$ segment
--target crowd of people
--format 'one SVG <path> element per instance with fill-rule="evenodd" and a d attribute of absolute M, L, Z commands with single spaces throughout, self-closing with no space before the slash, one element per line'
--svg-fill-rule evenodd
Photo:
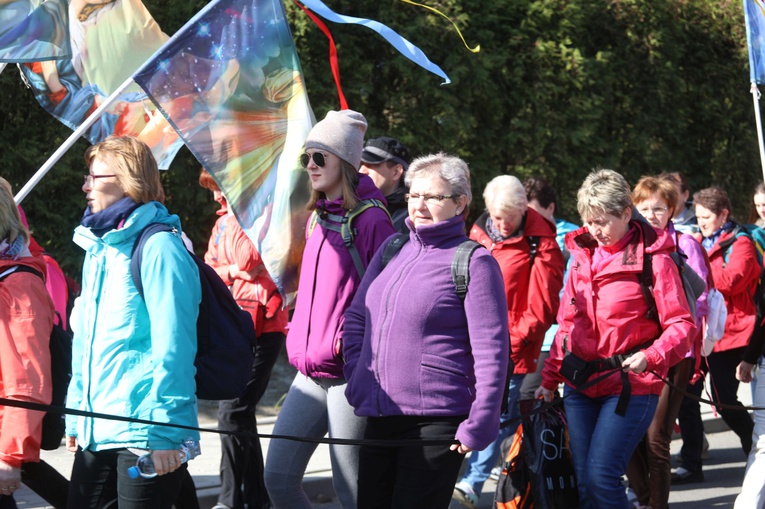
<path fill-rule="evenodd" d="M 735 221 L 726 191 L 714 186 L 692 194 L 681 174 L 644 175 L 633 188 L 617 171 L 602 169 L 589 173 L 575 197 L 582 228 L 556 217 L 561 207 L 553 186 L 542 177 L 496 176 L 482 190 L 486 210 L 470 225 L 471 173 L 466 161 L 443 152 L 411 158 L 405 144 L 387 136 L 364 141 L 368 123 L 360 112 L 331 110 L 309 133 L 299 160 L 310 181 L 309 216 L 295 307 L 288 311 L 257 250 L 239 225 L 214 177 L 203 170 L 198 181 L 221 206 L 204 258 L 251 317 L 257 338 L 250 380 L 239 398 L 219 402 L 219 428 L 233 433 L 221 435 L 221 490 L 215 509 L 311 508 L 301 483 L 316 442 L 272 439 L 264 460 L 254 414 L 282 348 L 297 371 L 273 429 L 276 435 L 355 440 L 354 445 L 333 443 L 329 447 L 335 493 L 344 508 L 446 508 L 452 500 L 474 509 L 484 484 L 501 462 L 502 445 L 520 414 L 520 399 L 563 397 L 581 508 L 667 509 L 671 485 L 702 481 L 704 435 L 698 399 L 706 380 L 724 421 L 738 436 L 749 461 L 736 508 L 762 509 L 765 501 L 765 412 L 749 413 L 736 397 L 740 382 L 754 384 L 753 401 L 765 407 L 765 376 L 754 377 L 756 367 L 764 368 L 765 329 L 754 300 L 763 267 L 759 241 L 765 221 L 765 184 L 755 190 L 747 223 Z M 132 137 L 112 137 L 86 150 L 85 212 L 72 240 L 85 251 L 80 295 L 68 317 L 57 265 L 46 264 L 4 179 L 0 186 L 0 397 L 46 404 L 51 402 L 51 358 L 48 342 L 55 321 L 72 330 L 72 376 L 66 400 L 68 408 L 140 419 L 132 422 L 67 415 L 65 447 L 75 455 L 70 480 L 50 479 L 67 489 L 52 505 L 73 508 L 199 508 L 181 444 L 200 440 L 197 432 L 165 425 L 198 426 L 195 379 L 196 325 L 202 293 L 197 266 L 186 251 L 180 219 L 167 210 L 156 162 L 145 144 Z M 16 508 L 12 494 L 39 463 L 43 413 L 0 405 L 0 509 Z M 727 316 L 722 334 L 710 350 L 703 347 L 713 288 L 722 295 Z M 143 228 L 157 222 L 171 227 L 143 244 L 139 290 L 131 270 L 132 251 Z M 152 458 L 157 476 L 132 478 L 126 471 L 145 453 Z M 676 421 L 682 434 L 681 466 L 672 472 L 669 447 Z M 698 275 L 705 289 L 690 298 L 679 265 Z"/>

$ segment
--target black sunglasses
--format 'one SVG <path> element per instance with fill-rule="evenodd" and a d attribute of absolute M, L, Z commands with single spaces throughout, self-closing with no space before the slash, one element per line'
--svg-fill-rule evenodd
<path fill-rule="evenodd" d="M 326 163 L 325 155 L 320 152 L 316 152 L 312 155 L 308 153 L 304 153 L 300 155 L 300 162 L 303 169 L 308 167 L 312 157 L 315 164 L 319 167 L 324 167 Z"/>

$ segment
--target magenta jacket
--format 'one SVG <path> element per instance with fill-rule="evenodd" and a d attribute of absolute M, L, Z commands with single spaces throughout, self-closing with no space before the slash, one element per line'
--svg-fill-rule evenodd
<path fill-rule="evenodd" d="M 454 254 L 459 244 L 466 240 L 464 220 L 459 216 L 439 223 L 420 227 L 410 233 L 410 239 L 383 270 L 381 266 L 381 252 L 374 258 L 353 303 L 347 312 L 344 345 L 346 360 L 345 371 L 348 381 L 346 396 L 359 416 L 382 416 L 405 415 L 433 417 L 450 416 L 465 416 L 456 433 L 457 440 L 475 450 L 484 449 L 497 438 L 509 357 L 507 306 L 502 276 L 498 263 L 486 249 L 478 249 L 472 256 L 469 270 L 470 280 L 464 302 L 457 296 L 450 269 Z"/>
<path fill-rule="evenodd" d="M 342 355 L 335 355 L 337 344 L 341 340 L 344 320 L 343 314 L 350 304 L 360 283 L 360 279 L 350 254 L 339 233 L 326 229 L 317 223 L 312 232 L 306 229 L 307 238 L 301 266 L 297 300 L 293 317 L 289 327 L 286 343 L 290 363 L 306 376 L 324 378 L 343 378 L 343 364 Z M 385 210 L 377 207 L 368 209 L 355 219 L 352 226 L 356 230 L 355 243 L 364 265 L 368 265 L 378 248 L 394 231 L 390 218 Z M 383 196 L 368 176 L 360 174 L 357 194 L 362 199 L 376 199 L 386 203 Z M 344 215 L 346 211 L 342 207 L 343 200 L 339 199 L 334 201 L 319 200 L 316 211 L 327 210 L 330 214 Z"/>

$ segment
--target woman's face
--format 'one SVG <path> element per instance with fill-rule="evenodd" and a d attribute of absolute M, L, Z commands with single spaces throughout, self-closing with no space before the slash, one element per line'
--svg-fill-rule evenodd
<path fill-rule="evenodd" d="M 88 175 L 86 175 L 82 189 L 86 194 L 86 199 L 89 207 L 92 213 L 97 213 L 104 210 L 127 195 L 119 183 L 118 179 L 100 154 L 92 159 Z"/>
<path fill-rule="evenodd" d="M 716 214 L 702 205 L 697 204 L 695 207 L 696 216 L 698 225 L 701 232 L 704 237 L 710 237 L 713 233 L 724 225 L 728 218 L 728 210 L 723 209 L 720 214 Z"/>
<path fill-rule="evenodd" d="M 754 202 L 755 208 L 759 218 L 765 220 L 765 194 L 759 193 L 754 195 Z"/>
<path fill-rule="evenodd" d="M 495 228 L 497 229 L 502 237 L 507 238 L 517 231 L 523 219 L 524 213 L 521 209 L 512 209 L 508 211 L 496 209 L 489 207 L 488 211 Z"/>
<path fill-rule="evenodd" d="M 631 208 L 626 208 L 621 215 L 617 216 L 602 211 L 594 212 L 588 217 L 584 219 L 584 224 L 596 240 L 600 246 L 611 246 L 619 242 L 626 234 L 629 229 L 629 223 L 631 215 Z"/>
<path fill-rule="evenodd" d="M 342 177 L 341 162 L 339 158 L 333 154 L 315 149 L 307 149 L 305 152 L 311 156 L 305 168 L 309 176 L 312 188 L 317 191 L 324 193 L 328 200 L 334 200 L 338 198 L 342 195 Z M 317 158 L 321 161 L 323 158 L 324 165 L 317 164 L 315 157 L 316 154 L 320 154 Z"/>
<path fill-rule="evenodd" d="M 653 226 L 660 229 L 665 229 L 674 212 L 669 208 L 665 200 L 664 201 L 655 191 L 648 199 L 635 204 L 635 207 L 642 216 Z"/>
<path fill-rule="evenodd" d="M 464 211 L 468 197 L 463 195 L 455 198 L 444 198 L 452 194 L 447 182 L 437 176 L 423 175 L 412 180 L 409 191 L 408 210 L 410 219 L 416 228 L 426 225 L 438 223 L 459 215 Z"/>

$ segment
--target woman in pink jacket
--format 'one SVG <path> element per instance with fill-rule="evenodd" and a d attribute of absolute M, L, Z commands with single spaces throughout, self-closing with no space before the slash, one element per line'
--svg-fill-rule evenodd
<path fill-rule="evenodd" d="M 670 455 L 670 442 L 683 398 L 682 394 L 695 370 L 695 361 L 700 355 L 702 320 L 708 313 L 705 290 L 696 303 L 696 328 L 691 339 L 691 348 L 685 358 L 670 368 L 668 376 L 677 389 L 673 389 L 666 385 L 662 390 L 654 417 L 644 439 L 633 454 L 627 469 L 630 487 L 634 490 L 641 506 L 653 509 L 666 509 L 669 497 L 671 468 Z M 668 232 L 674 241 L 678 252 L 687 258 L 686 263 L 703 280 L 707 281 L 708 271 L 703 248 L 691 235 L 676 232 L 670 220 L 677 206 L 681 205 L 676 187 L 672 180 L 652 177 L 642 177 L 635 187 L 632 197 L 636 209 L 653 227 Z"/>
<path fill-rule="evenodd" d="M 573 260 L 558 316 L 559 328 L 544 367 L 542 384 L 535 394 L 550 401 L 559 383 L 564 383 L 571 452 L 577 477 L 580 509 L 623 509 L 629 505 L 620 481 L 632 453 L 650 425 L 664 383 L 652 371 L 665 378 L 670 366 L 683 359 L 690 348 L 690 336 L 695 327 L 676 266 L 669 255 L 675 248 L 672 238 L 664 231 L 655 229 L 643 221 L 634 221 L 630 188 L 622 176 L 611 170 L 599 170 L 588 175 L 578 193 L 578 210 L 585 226 L 568 234 L 565 241 Z M 611 375 L 581 392 L 575 388 L 613 367 Z M 653 287 L 645 292 L 640 282 L 644 268 L 651 269 Z M 662 296 L 649 304 L 645 293 Z"/>
<path fill-rule="evenodd" d="M 45 262 L 41 256 L 32 256 L 28 248 L 30 234 L 21 222 L 18 210 L 5 180 L 0 179 L 0 398 L 50 405 L 52 394 L 49 341 L 54 315 L 53 305 L 45 287 Z M 44 413 L 9 406 L 0 406 L 0 509 L 16 508 L 12 493 L 20 486 L 22 463 L 38 463 Z"/>
<path fill-rule="evenodd" d="M 249 436 L 221 435 L 222 454 L 220 471 L 221 486 L 216 509 L 244 509 L 245 505 L 253 509 L 269 507 L 269 501 L 263 478 L 264 463 L 259 439 L 255 435 L 257 431 L 255 414 L 256 406 L 266 390 L 275 363 L 285 341 L 288 312 L 282 309 L 282 299 L 253 243 L 243 231 L 236 218 L 229 210 L 227 201 L 216 182 L 204 168 L 199 177 L 199 185 L 213 192 L 214 199 L 220 204 L 219 215 L 212 232 L 205 255 L 205 262 L 212 267 L 229 287 L 239 306 L 251 314 L 255 328 L 257 339 L 251 377 L 242 395 L 237 399 L 220 401 L 218 411 L 219 428 L 224 430 L 246 432 L 253 434 Z"/>

